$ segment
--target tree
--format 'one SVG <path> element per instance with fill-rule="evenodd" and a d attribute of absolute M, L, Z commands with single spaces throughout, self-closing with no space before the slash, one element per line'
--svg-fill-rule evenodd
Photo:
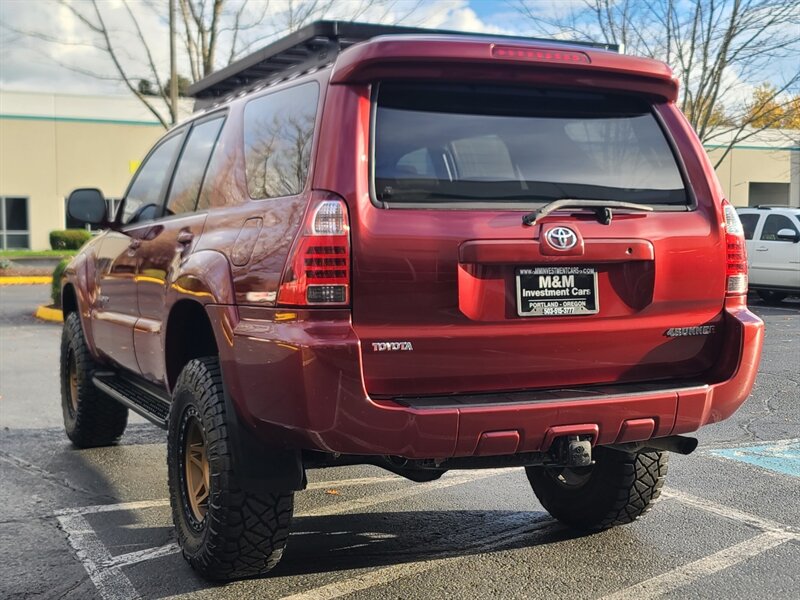
<path fill-rule="evenodd" d="M 784 121 L 783 126 L 788 129 L 800 129 L 800 94 L 795 96 L 789 104 Z"/>
<path fill-rule="evenodd" d="M 752 99 L 747 104 L 746 119 L 751 127 L 766 128 L 784 128 L 795 129 L 800 128 L 800 95 L 796 95 L 792 98 L 784 101 L 779 100 L 774 86 L 766 83 L 755 89 Z"/>
<path fill-rule="evenodd" d="M 189 75 L 179 79 L 179 92 L 185 92 L 186 87 L 277 37 L 287 34 L 315 20 L 330 17 L 356 20 L 369 14 L 381 22 L 402 20 L 412 14 L 423 0 L 285 0 L 278 5 L 265 0 L 177 0 L 178 71 Z M 144 0 L 140 3 L 123 0 L 114 4 L 96 0 L 74 2 L 67 0 L 46 0 L 71 16 L 87 36 L 78 41 L 53 28 L 21 29 L 3 25 L 7 29 L 60 48 L 80 46 L 94 49 L 107 58 L 108 70 L 91 70 L 53 55 L 52 60 L 69 69 L 99 79 L 119 82 L 137 98 L 165 128 L 175 121 L 170 93 L 168 60 L 169 37 L 167 27 L 169 16 L 168 3 L 161 0 Z"/>
<path fill-rule="evenodd" d="M 742 93 L 753 81 L 763 82 L 764 72 L 775 72 L 775 65 L 786 65 L 782 78 L 762 94 L 760 100 L 764 106 L 775 103 L 791 110 L 786 98 L 800 88 L 800 72 L 796 58 L 800 52 L 800 3 L 783 0 L 613 0 L 586 0 L 553 17 L 541 13 L 541 4 L 530 0 L 514 0 L 515 5 L 538 34 L 578 40 L 590 40 L 623 45 L 625 52 L 662 60 L 670 65 L 681 82 L 679 105 L 704 143 L 712 143 L 724 138 L 726 148 L 717 159 L 719 165 L 733 146 L 772 124 L 769 112 L 749 110 Z M 722 99 L 726 100 L 727 110 L 722 108 Z"/>
<path fill-rule="evenodd" d="M 182 75 L 178 75 L 177 77 L 178 97 L 186 97 L 188 94 L 188 89 L 192 83 L 188 78 Z M 162 86 L 162 90 L 165 95 L 170 96 L 171 89 L 170 88 L 170 80 L 168 79 L 164 81 Z"/>
<path fill-rule="evenodd" d="M 154 96 L 159 93 L 154 89 L 153 84 L 149 80 L 145 79 L 140 79 L 137 85 L 138 92 L 144 96 Z"/>

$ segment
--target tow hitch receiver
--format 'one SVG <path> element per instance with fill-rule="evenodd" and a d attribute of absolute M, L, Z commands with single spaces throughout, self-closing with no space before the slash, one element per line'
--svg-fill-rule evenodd
<path fill-rule="evenodd" d="M 592 448 L 590 438 L 581 439 L 580 436 L 567 436 L 556 441 L 556 453 L 559 464 L 571 467 L 583 467 L 592 465 Z"/>

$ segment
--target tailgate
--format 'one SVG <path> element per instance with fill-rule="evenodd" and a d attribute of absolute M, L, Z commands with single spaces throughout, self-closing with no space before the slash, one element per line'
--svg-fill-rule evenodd
<path fill-rule="evenodd" d="M 482 85 L 422 84 L 381 84 L 374 109 L 372 198 L 353 212 L 353 324 L 361 341 L 364 380 L 369 394 L 389 397 L 565 387 L 616 382 L 682 379 L 705 372 L 717 359 L 722 331 L 725 249 L 713 210 L 697 206 L 663 127 L 651 105 L 641 98 L 608 94 Z M 561 209 L 526 227 L 521 216 L 546 203 L 563 197 L 634 202 L 652 206 L 653 212 L 617 211 L 609 224 L 602 224 L 591 210 Z"/>

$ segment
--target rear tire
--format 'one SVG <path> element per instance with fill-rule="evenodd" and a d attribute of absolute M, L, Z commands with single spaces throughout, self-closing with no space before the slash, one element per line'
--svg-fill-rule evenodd
<path fill-rule="evenodd" d="M 768 304 L 779 304 L 787 297 L 787 293 L 770 290 L 757 290 L 757 293 L 764 302 Z"/>
<path fill-rule="evenodd" d="M 596 446 L 594 453 L 595 465 L 581 468 L 526 467 L 526 473 L 535 494 L 546 510 L 554 517 L 571 528 L 586 531 L 598 531 L 632 522 L 645 513 L 659 496 L 666 478 L 668 457 L 666 452 L 651 451 L 631 454 Z"/>
<path fill-rule="evenodd" d="M 218 357 L 206 357 L 190 361 L 181 372 L 174 390 L 168 430 L 168 477 L 172 515 L 179 544 L 188 563 L 206 579 L 221 581 L 263 575 L 277 565 L 286 546 L 293 509 L 294 492 L 255 493 L 241 489 L 232 465 L 231 448 L 226 422 L 226 411 L 222 378 Z"/>
<path fill-rule="evenodd" d="M 60 355 L 61 402 L 66 434 L 73 444 L 81 448 L 107 446 L 116 442 L 123 434 L 127 424 L 128 409 L 96 388 L 92 380 L 98 365 L 92 356 L 86 343 L 78 313 L 72 312 L 65 319 L 63 328 Z"/>

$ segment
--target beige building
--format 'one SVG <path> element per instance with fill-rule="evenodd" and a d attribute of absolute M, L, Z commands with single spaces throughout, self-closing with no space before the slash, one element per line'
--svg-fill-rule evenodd
<path fill-rule="evenodd" d="M 756 132 L 745 131 L 739 136 L 747 138 L 735 144 L 733 148 L 716 168 L 716 172 L 729 200 L 736 206 L 756 206 L 762 204 L 785 205 L 800 207 L 800 130 L 783 130 L 769 129 Z M 716 165 L 730 144 L 730 137 L 721 136 L 712 143 L 706 145 L 712 164 Z"/>
<path fill-rule="evenodd" d="M 112 202 L 121 197 L 133 172 L 154 142 L 164 133 L 164 129 L 139 101 L 133 98 L 66 95 L 0 91 L 0 248 L 48 249 L 50 231 L 67 227 L 65 200 L 71 190 L 80 187 L 99 187 Z M 800 131 L 761 131 L 738 145 L 724 158 L 717 171 L 728 197 L 738 206 L 761 204 L 778 204 L 800 206 Z M 707 146 L 713 163 L 721 156 L 725 140 L 721 139 L 718 146 Z M 190 105 L 188 101 L 182 114 L 188 114 Z"/>
<path fill-rule="evenodd" d="M 150 147 L 165 131 L 152 114 L 135 98 L 32 93 L 0 91 L 0 248 L 49 249 L 49 231 L 66 227 L 65 199 L 72 190 L 79 187 L 99 187 L 111 202 L 121 197 L 133 172 Z"/>

